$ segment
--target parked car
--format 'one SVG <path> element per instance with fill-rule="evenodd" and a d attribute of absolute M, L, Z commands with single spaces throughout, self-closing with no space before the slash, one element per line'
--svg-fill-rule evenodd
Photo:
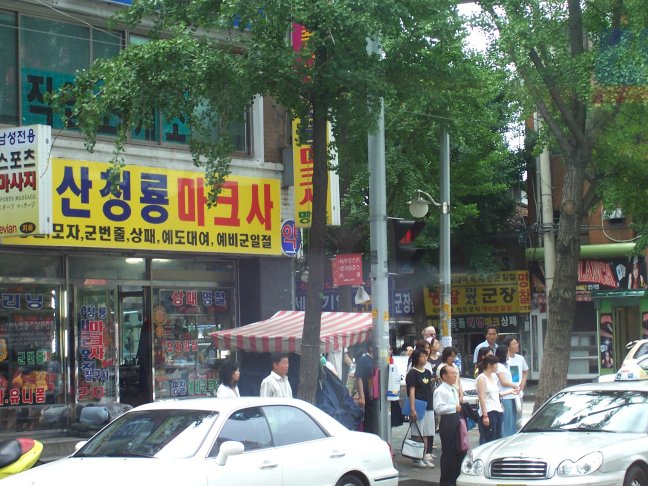
<path fill-rule="evenodd" d="M 476 388 L 476 380 L 472 378 L 466 377 L 461 377 L 461 383 L 464 393 L 464 402 L 468 403 L 473 409 L 473 410 L 477 411 L 478 407 L 478 396 Z"/>
<path fill-rule="evenodd" d="M 531 484 L 535 486 L 554 485 L 603 485 L 648 486 L 648 380 L 638 381 L 617 381 L 610 383 L 590 383 L 569 387 L 556 394 L 543 405 L 515 435 L 479 446 L 467 454 L 462 464 L 457 486 L 482 485 L 514 485 Z"/>
<path fill-rule="evenodd" d="M 626 373 L 630 370 L 637 370 L 636 364 L 638 360 L 642 359 L 648 356 L 648 339 L 642 339 L 644 340 L 631 341 L 625 346 L 629 350 L 620 367 L 617 373 L 611 373 L 599 376 L 598 381 L 601 382 L 606 382 L 615 381 L 621 372 Z"/>
<path fill-rule="evenodd" d="M 80 444 L 78 450 L 67 458 L 38 467 L 4 480 L 3 486 L 64 486 L 134 484 L 201 486 L 280 485 L 363 486 L 376 485 L 397 486 L 399 473 L 394 469 L 389 445 L 376 435 L 351 431 L 317 408 L 301 400 L 251 397 L 236 399 L 207 398 L 156 402 L 137 407 L 113 421 L 88 441 Z"/>

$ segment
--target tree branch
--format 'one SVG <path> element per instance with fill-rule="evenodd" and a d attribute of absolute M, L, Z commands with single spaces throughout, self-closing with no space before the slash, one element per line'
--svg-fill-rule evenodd
<path fill-rule="evenodd" d="M 575 118 L 561 96 L 554 78 L 548 74 L 536 50 L 533 47 L 529 52 L 529 57 L 532 63 L 535 67 L 550 95 L 552 100 L 572 134 L 580 145 L 584 143 L 585 137 L 583 131 L 583 123 L 578 118 Z M 574 94 L 573 98 L 577 98 Z"/>

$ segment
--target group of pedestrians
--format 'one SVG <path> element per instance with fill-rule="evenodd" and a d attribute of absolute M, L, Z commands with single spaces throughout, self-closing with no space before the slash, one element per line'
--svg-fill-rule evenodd
<path fill-rule="evenodd" d="M 260 388 L 260 397 L 276 397 L 291 398 L 293 397 L 291 385 L 288 379 L 289 361 L 288 355 L 284 353 L 271 353 L 272 372 L 262 381 Z M 219 377 L 220 383 L 216 394 L 217 398 L 236 398 L 240 397 L 238 385 L 240 378 L 240 367 L 236 361 L 232 360 L 226 360 L 219 366 Z"/>
<path fill-rule="evenodd" d="M 521 402 L 527 378 L 529 368 L 524 357 L 519 354 L 519 342 L 515 336 L 506 336 L 501 344 L 497 344 L 498 333 L 496 326 L 487 326 L 486 331 L 486 340 L 475 348 L 474 358 L 476 369 L 476 385 L 479 401 L 479 412 L 480 420 L 478 424 L 480 435 L 480 444 L 511 435 L 517 432 L 518 406 Z"/>
<path fill-rule="evenodd" d="M 463 390 L 459 369 L 456 363 L 458 352 L 453 346 L 446 347 L 441 351 L 434 327 L 430 326 L 423 331 L 424 340 L 417 342 L 413 350 L 407 350 L 410 357 L 406 381 L 406 387 L 413 432 L 412 437 L 424 443 L 426 456 L 421 460 L 414 460 L 414 465 L 420 467 L 435 467 L 433 452 L 435 432 L 439 434 L 441 445 L 440 466 L 441 470 L 440 485 L 445 486 L 455 485 L 465 453 L 461 450 L 459 429 L 462 416 Z M 489 325 L 485 330 L 485 340 L 474 349 L 474 356 L 476 385 L 479 401 L 478 405 L 480 444 L 516 433 L 518 416 L 516 398 L 521 399 L 526 383 L 529 368 L 523 356 L 519 355 L 519 340 L 513 336 L 507 336 L 498 344 L 498 328 Z M 421 418 L 416 409 L 416 400 L 426 401 L 425 414 Z"/>

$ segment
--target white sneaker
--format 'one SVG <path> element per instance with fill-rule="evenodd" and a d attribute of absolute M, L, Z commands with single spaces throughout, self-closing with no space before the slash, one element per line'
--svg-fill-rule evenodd
<path fill-rule="evenodd" d="M 426 468 L 429 466 L 423 461 L 425 460 L 413 460 L 413 466 L 415 467 Z"/>
<path fill-rule="evenodd" d="M 432 454 L 426 454 L 424 458 L 425 459 L 431 462 L 436 458 L 436 455 Z"/>
<path fill-rule="evenodd" d="M 435 467 L 434 463 L 430 460 L 426 458 L 425 457 L 422 461 L 425 465 L 427 467 L 431 468 L 435 468 Z"/>

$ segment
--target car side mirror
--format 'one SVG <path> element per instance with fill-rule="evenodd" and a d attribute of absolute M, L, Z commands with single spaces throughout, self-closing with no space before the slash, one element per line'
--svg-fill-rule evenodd
<path fill-rule="evenodd" d="M 242 454 L 244 451 L 244 447 L 243 443 L 236 441 L 227 441 L 220 444 L 219 452 L 215 459 L 216 463 L 221 466 L 224 466 L 230 456 Z"/>

